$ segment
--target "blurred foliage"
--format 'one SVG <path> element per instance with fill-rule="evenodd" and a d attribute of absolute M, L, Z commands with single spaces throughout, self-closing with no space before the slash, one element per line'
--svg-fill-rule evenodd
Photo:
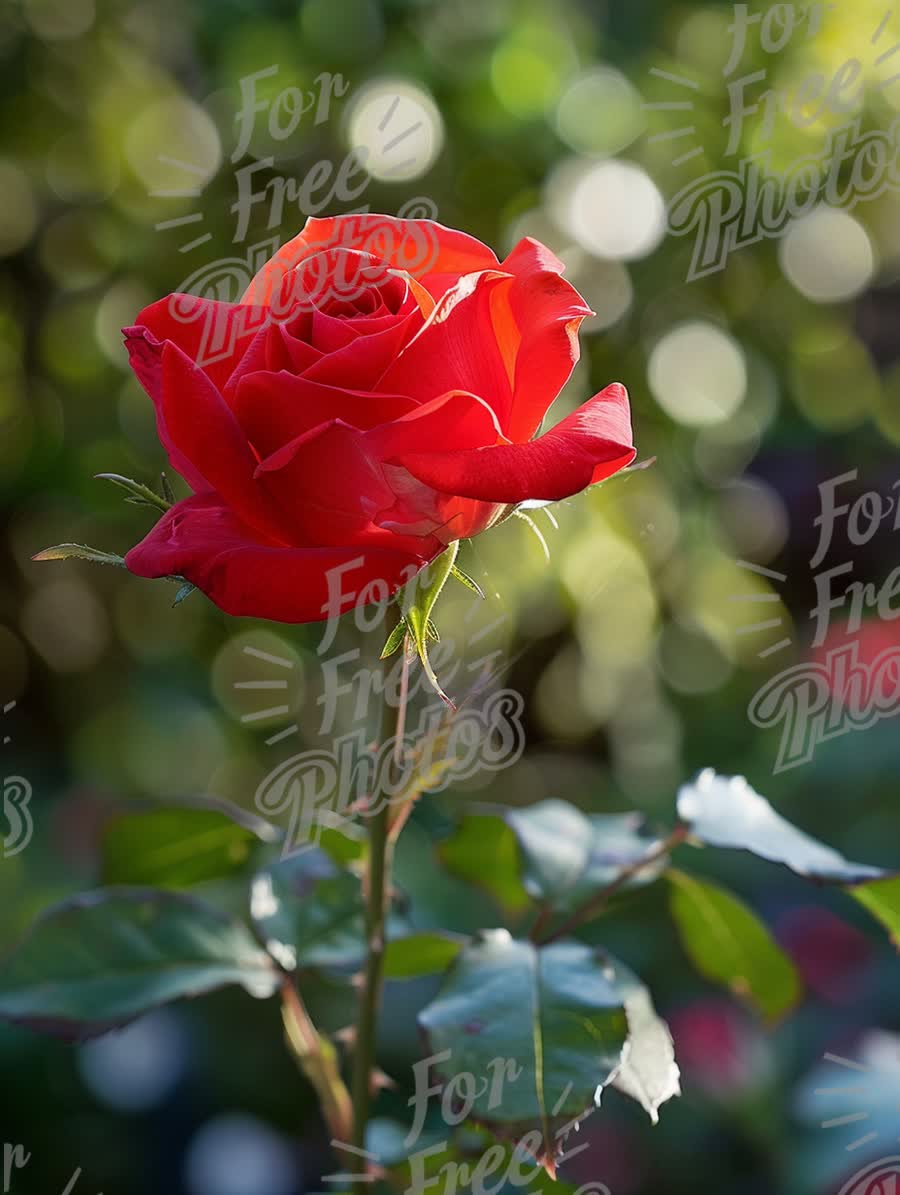
<path fill-rule="evenodd" d="M 214 795 L 253 811 L 256 789 L 282 758 L 323 741 L 321 629 L 230 622 L 197 594 L 173 611 L 174 588 L 76 562 L 32 564 L 35 551 L 64 539 L 121 554 L 146 532 L 152 516 L 93 475 L 111 471 L 154 484 L 164 464 L 149 403 L 128 370 L 119 334 L 143 305 L 254 245 L 291 236 L 309 213 L 400 209 L 425 196 L 441 218 L 502 250 L 533 234 L 560 253 L 598 317 L 583 327 L 583 358 L 558 406 L 570 408 L 615 378 L 630 388 L 640 457 L 656 463 L 553 509 L 558 528 L 537 511 L 551 564 L 526 524 L 514 519 L 460 552 L 460 562 L 489 595 L 472 633 L 470 593 L 442 597 L 441 635 L 468 661 L 496 650 L 524 699 L 528 751 L 511 769 L 478 775 L 420 804 L 400 844 L 397 879 L 429 928 L 515 924 L 516 890 L 478 899 L 438 861 L 435 845 L 472 801 L 520 807 L 553 796 L 600 815 L 637 807 L 652 820 L 668 812 L 677 784 L 703 765 L 745 774 L 788 816 L 853 857 L 890 866 L 898 858 L 894 793 L 900 743 L 890 720 L 821 743 L 804 766 L 773 774 L 780 732 L 755 729 L 745 711 L 762 682 L 810 654 L 820 483 L 858 469 L 839 494 L 892 493 L 900 434 L 900 338 L 897 333 L 900 199 L 894 190 L 732 253 L 722 269 L 687 283 L 692 243 L 664 232 L 662 205 L 689 184 L 764 150 L 781 166 L 820 152 L 843 119 L 824 112 L 800 128 L 779 112 L 768 139 L 760 116 L 745 122 L 738 156 L 726 154 L 731 4 L 627 0 L 189 0 L 8 0 L 0 9 L 0 502 L 0 666 L 4 767 L 33 785 L 34 841 L 0 863 L 4 947 L 48 904 L 99 880 L 101 826 L 131 800 Z M 615 921 L 588 931 L 643 977 L 674 1030 L 687 1092 L 655 1129 L 613 1092 L 589 1125 L 591 1166 L 564 1178 L 605 1181 L 614 1195 L 694 1191 L 698 1181 L 729 1194 L 830 1192 L 866 1158 L 889 1152 L 885 1137 L 850 1155 L 853 1127 L 826 1129 L 796 1109 L 793 1091 L 827 1051 L 852 1058 L 869 1031 L 900 1031 L 896 955 L 864 912 L 826 894 L 813 911 L 801 882 L 738 855 L 707 863 L 775 933 L 806 979 L 807 999 L 775 1032 L 696 979 L 667 923 L 659 885 L 629 893 Z M 253 1164 L 267 1161 L 266 1195 L 316 1189 L 330 1162 L 310 1091 L 282 1049 L 277 1010 L 224 992 L 84 1053 L 0 1028 L 0 1055 L 10 1097 L 1 1136 L 32 1153 L 12 1190 L 60 1192 L 80 1166 L 79 1191 L 255 1195 Z M 889 51 L 900 31 L 880 0 L 835 6 L 815 38 L 799 29 L 779 53 L 766 52 L 752 26 L 740 74 L 766 69 L 771 87 L 792 90 L 813 71 L 831 80 L 850 56 L 862 61 L 861 129 L 887 131 L 900 114 Z M 425 118 L 410 165 L 393 170 L 384 142 L 368 145 L 373 178 L 344 201 L 339 168 L 399 79 Z M 404 1077 L 419 1053 L 414 1014 L 435 992 L 431 978 L 391 983 L 381 1046 L 391 1073 Z M 888 517 L 867 542 L 853 542 L 839 518 L 825 566 L 852 561 L 852 578 L 880 587 L 897 559 Z M 241 156 L 241 80 L 261 71 L 256 94 L 273 102 L 285 88 L 315 100 L 286 138 L 261 109 Z M 250 721 L 267 697 L 235 684 L 287 675 L 264 657 L 290 661 L 289 713 Z M 303 992 L 312 1011 L 334 1030 L 350 1020 L 346 992 L 320 976 Z M 264 192 L 241 230 L 235 209 L 242 178 Z M 381 1097 L 386 1118 L 406 1116 L 406 1089 Z M 343 627 L 329 657 L 354 648 L 353 626 Z M 295 721 L 300 731 L 270 747 L 265 741 Z M 342 706 L 334 734 L 355 721 Z"/>

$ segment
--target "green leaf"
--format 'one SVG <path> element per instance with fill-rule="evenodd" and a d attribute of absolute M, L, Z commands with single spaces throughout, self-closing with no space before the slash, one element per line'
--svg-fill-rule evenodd
<path fill-rule="evenodd" d="M 777 1021 L 789 1012 L 801 998 L 801 981 L 793 963 L 772 938 L 768 930 L 752 911 L 735 896 L 708 881 L 702 881 L 673 869 L 667 873 L 672 885 L 670 908 L 685 950 L 702 975 L 729 988 L 733 993 L 755 1007 L 770 1021 Z"/>
<path fill-rule="evenodd" d="M 875 917 L 888 930 L 892 944 L 900 950 L 900 877 L 892 877 L 849 888 L 849 893 Z"/>
<path fill-rule="evenodd" d="M 180 889 L 231 874 L 246 864 L 260 843 L 272 844 L 280 839 L 280 831 L 265 821 L 226 802 L 211 798 L 198 798 L 175 805 L 144 807 L 123 811 L 108 823 L 103 834 L 101 851 L 103 880 L 107 884 L 135 884 Z"/>
<path fill-rule="evenodd" d="M 623 996 L 629 1032 L 628 1045 L 622 1066 L 612 1083 L 615 1088 L 642 1105 L 654 1124 L 658 1123 L 660 1106 L 673 1097 L 680 1096 L 680 1071 L 675 1061 L 674 1044 L 668 1026 L 656 1013 L 649 991 L 627 967 L 617 960 L 610 959 L 609 963 L 615 973 L 615 983 Z"/>
<path fill-rule="evenodd" d="M 172 508 L 173 502 L 162 497 L 149 487 L 132 479 L 112 473 L 102 473 L 95 476 L 100 479 L 108 480 L 129 493 L 138 503 L 154 507 L 164 513 Z"/>
<path fill-rule="evenodd" d="M 433 932 L 429 931 L 396 938 L 386 945 L 384 965 L 385 977 L 391 979 L 410 979 L 443 972 L 454 962 L 467 941 L 466 937 L 446 932 Z"/>
<path fill-rule="evenodd" d="M 553 1158 L 559 1151 L 558 1129 L 594 1108 L 598 1090 L 612 1079 L 620 1064 L 628 1027 L 621 997 L 606 961 L 590 948 L 570 940 L 540 949 L 530 942 L 513 940 L 504 929 L 485 932 L 463 950 L 447 976 L 436 999 L 418 1017 L 435 1058 L 435 1069 L 448 1080 L 463 1075 L 475 1076 L 467 1085 L 473 1097 L 471 1116 L 475 1121 L 518 1134 L 538 1128 L 546 1157 Z"/>
<path fill-rule="evenodd" d="M 166 473 L 162 472 L 160 475 L 160 481 L 162 496 L 168 503 L 170 507 L 176 504 L 176 496 Z"/>
<path fill-rule="evenodd" d="M 209 906 L 185 895 L 142 888 L 109 888 L 75 897 L 43 914 L 0 971 L 0 1018 L 70 1039 L 84 1039 L 120 1026 L 168 1001 L 200 995 L 233 983 L 258 998 L 272 996 L 280 980 L 276 967 L 243 924 L 225 917 Z"/>
<path fill-rule="evenodd" d="M 77 559 L 125 568 L 124 557 L 117 554 L 107 552 L 84 545 L 67 543 L 58 545 L 42 550 L 31 558 L 35 561 L 49 561 L 56 560 Z"/>
<path fill-rule="evenodd" d="M 518 914 L 528 907 L 530 902 L 520 876 L 520 859 L 515 835 L 500 813 L 485 813 L 473 812 L 465 815 L 454 833 L 438 845 L 437 854 L 442 863 L 453 875 L 489 893 L 503 911 L 510 915 Z"/>
<path fill-rule="evenodd" d="M 366 856 L 368 841 L 365 830 L 355 822 L 343 821 L 341 830 L 334 826 L 320 825 L 318 829 L 318 845 L 337 863 L 341 865 L 357 862 Z"/>
<path fill-rule="evenodd" d="M 365 912 L 359 877 L 340 866 L 321 848 L 309 847 L 290 856 L 259 872 L 252 882 L 251 915 L 270 951 L 287 970 L 318 966 L 348 967 L 358 965 L 365 955 Z"/>
<path fill-rule="evenodd" d="M 560 910 L 574 909 L 599 890 L 609 885 L 624 871 L 658 848 L 662 840 L 648 828 L 642 815 L 635 813 L 607 815 L 587 815 L 566 802 L 550 799 L 525 808 L 505 810 L 504 816 L 514 833 L 522 853 L 525 888 L 533 898 Z M 654 881 L 668 867 L 668 857 L 659 857 L 629 879 L 627 887 L 639 886 Z"/>
<path fill-rule="evenodd" d="M 706 768 L 696 779 L 679 790 L 677 801 L 678 816 L 689 826 L 692 837 L 707 845 L 748 851 L 764 859 L 785 865 L 803 877 L 849 885 L 885 877 L 887 873 L 876 867 L 848 862 L 841 854 L 798 829 L 778 814 L 767 800 L 756 792 L 742 776 L 726 777 Z"/>
<path fill-rule="evenodd" d="M 574 909 L 660 845 L 661 838 L 649 828 L 641 814 L 586 815 L 568 803 L 552 799 L 521 809 L 491 808 L 466 814 L 455 834 L 440 845 L 439 854 L 449 871 L 489 891 L 503 908 L 515 912 L 527 906 L 527 896 L 562 912 Z M 625 887 L 635 887 L 655 881 L 668 865 L 668 856 L 662 856 L 635 873 Z"/>
<path fill-rule="evenodd" d="M 458 565 L 454 564 L 451 570 L 451 575 L 477 595 L 480 599 L 484 600 L 485 596 L 484 592 L 474 579 L 461 569 Z"/>
<path fill-rule="evenodd" d="M 437 600 L 452 571 L 459 548 L 459 541 L 453 541 L 445 551 L 415 577 L 406 588 L 403 597 L 404 607 L 403 616 L 428 679 L 443 700 L 452 705 L 449 699 L 443 691 L 429 661 L 427 649 L 428 625 Z"/>

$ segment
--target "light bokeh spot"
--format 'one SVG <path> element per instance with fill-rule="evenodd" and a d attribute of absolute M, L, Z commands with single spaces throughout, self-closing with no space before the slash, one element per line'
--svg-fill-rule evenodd
<path fill-rule="evenodd" d="M 779 246 L 780 264 L 787 278 L 800 293 L 814 302 L 827 303 L 848 300 L 859 294 L 870 284 L 875 271 L 876 261 L 872 242 L 864 226 L 852 215 L 825 205 L 821 205 L 791 225 Z"/>
<path fill-rule="evenodd" d="M 560 99 L 555 112 L 555 123 L 558 134 L 574 151 L 614 155 L 627 147 L 643 132 L 646 122 L 641 106 L 641 97 L 626 76 L 612 66 L 600 65 L 582 73 L 569 85 Z"/>
<path fill-rule="evenodd" d="M 380 181 L 393 182 L 409 181 L 425 174 L 439 156 L 444 140 L 444 126 L 440 113 L 428 92 L 408 80 L 383 78 L 366 85 L 357 92 L 348 110 L 348 135 L 350 146 L 359 152 L 360 160 L 369 174 Z"/>
<path fill-rule="evenodd" d="M 747 373 L 745 359 L 740 346 L 732 337 L 714 325 L 704 321 L 694 320 L 677 325 L 660 339 L 652 350 L 648 368 L 649 385 L 658 404 L 673 420 L 686 426 L 701 427 L 723 423 L 737 411 L 744 399 L 747 388 Z"/>
<path fill-rule="evenodd" d="M 616 159 L 592 163 L 563 164 L 564 172 L 551 183 L 551 198 L 555 217 L 581 247 L 598 257 L 609 260 L 628 261 L 646 257 L 660 244 L 665 231 L 665 204 L 659 189 L 644 169 L 633 163 Z"/>

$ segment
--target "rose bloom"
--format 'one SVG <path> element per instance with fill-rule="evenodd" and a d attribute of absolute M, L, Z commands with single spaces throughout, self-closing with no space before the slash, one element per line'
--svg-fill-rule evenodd
<path fill-rule="evenodd" d="M 125 335 L 133 369 L 156 406 L 159 439 L 194 494 L 176 504 L 125 558 L 131 573 L 145 577 L 183 575 L 225 612 L 294 623 L 316 621 L 397 590 L 451 542 L 483 532 L 525 500 L 561 500 L 609 477 L 634 459 L 627 393 L 614 383 L 536 439 L 540 424 L 578 361 L 578 328 L 591 310 L 562 276 L 563 264 L 542 244 L 526 237 L 502 263 L 484 243 L 433 222 L 370 215 L 312 219 L 262 267 L 239 305 L 174 294 L 145 308 Z M 335 610 L 328 572 L 353 579 Z"/>

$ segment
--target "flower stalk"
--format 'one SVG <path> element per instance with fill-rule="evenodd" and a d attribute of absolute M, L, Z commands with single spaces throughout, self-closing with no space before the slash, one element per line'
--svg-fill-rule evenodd
<path fill-rule="evenodd" d="M 389 910 L 395 837 L 390 834 L 390 804 L 382 799 L 368 820 L 369 834 L 368 864 L 364 880 L 364 893 L 366 904 L 366 957 L 355 1039 L 352 1091 L 353 1152 L 364 1150 L 374 1076 L 377 1022 L 382 995 L 387 914 Z M 402 647 L 403 670 L 395 723 L 388 702 L 384 704 L 380 741 L 384 741 L 393 733 L 395 740 L 389 766 L 392 771 L 397 768 L 402 750 L 408 695 L 408 673 L 410 654 L 409 636 L 405 634 Z M 362 1177 L 354 1183 L 354 1195 L 367 1195 L 367 1182 Z M 403 616 L 398 606 L 391 604 L 389 616 L 398 621 Z M 395 629 L 392 625 L 387 628 L 389 634 Z"/>

